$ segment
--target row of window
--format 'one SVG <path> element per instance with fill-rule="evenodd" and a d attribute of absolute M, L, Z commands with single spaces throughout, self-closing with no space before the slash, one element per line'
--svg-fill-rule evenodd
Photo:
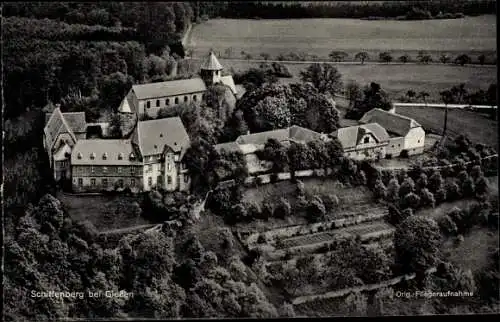
<path fill-rule="evenodd" d="M 129 170 L 131 175 L 134 175 L 136 172 L 134 167 L 130 167 Z M 107 172 L 108 174 L 108 168 L 106 167 L 102 167 L 102 173 L 106 174 Z M 117 173 L 120 174 L 122 173 L 122 167 L 117 167 Z M 95 173 L 95 167 L 93 166 L 91 166 L 91 173 Z"/>
<path fill-rule="evenodd" d="M 95 160 L 96 156 L 96 154 L 95 153 L 91 153 L 89 157 L 91 161 L 92 160 Z M 103 153 L 102 158 L 102 160 L 106 160 L 108 159 L 108 155 L 107 153 Z M 135 156 L 132 152 L 129 156 L 129 160 L 135 160 Z M 123 154 L 121 153 L 119 153 L 117 157 L 118 160 L 123 160 Z M 81 160 L 83 157 L 82 153 L 78 153 L 77 155 L 77 159 Z"/>
<path fill-rule="evenodd" d="M 108 179 L 106 178 L 102 178 L 101 181 L 101 185 L 103 186 L 107 186 L 108 184 Z M 124 181 L 123 179 L 119 179 L 118 182 L 118 186 L 123 187 L 124 183 Z M 95 186 L 96 184 L 96 180 L 95 178 L 91 178 L 90 183 L 91 181 L 91 186 Z M 78 185 L 81 186 L 83 185 L 83 178 L 78 178 Z M 130 179 L 130 186 L 133 187 L 135 186 L 135 179 Z"/>
<path fill-rule="evenodd" d="M 156 107 L 160 107 L 161 106 L 161 102 L 160 99 L 157 99 L 156 102 Z M 170 104 L 170 99 L 168 98 L 166 99 L 165 100 L 165 106 L 169 106 Z M 151 101 L 148 100 L 146 103 L 146 107 L 149 108 L 151 108 Z M 177 96 L 174 100 L 174 104 L 179 104 L 179 99 Z M 197 95 L 193 95 L 192 99 L 196 102 L 198 99 Z M 183 100 L 186 102 L 188 101 L 188 96 L 184 96 Z M 202 99 L 204 99 L 205 98 L 205 94 L 202 94 Z"/>
<path fill-rule="evenodd" d="M 167 184 L 172 184 L 172 178 L 171 176 L 167 176 Z M 148 177 L 148 185 L 151 186 L 152 184 L 152 177 Z M 161 175 L 157 177 L 157 182 L 160 183 L 162 182 L 162 177 Z M 189 180 L 188 176 L 184 176 L 184 181 L 186 184 Z"/>

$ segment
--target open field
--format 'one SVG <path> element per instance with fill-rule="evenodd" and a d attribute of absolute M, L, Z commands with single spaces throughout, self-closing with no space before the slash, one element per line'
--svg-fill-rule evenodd
<path fill-rule="evenodd" d="M 63 204 L 66 210 L 73 220 L 80 221 L 88 220 L 94 224 L 98 231 L 102 232 L 110 230 L 148 224 L 153 223 L 148 221 L 141 216 L 133 213 L 131 205 L 138 201 L 137 198 L 120 195 L 116 196 L 96 195 L 73 195 L 62 193 L 58 193 L 57 197 Z"/>
<path fill-rule="evenodd" d="M 483 143 L 491 146 L 497 148 L 497 122 L 484 115 L 469 111 L 453 109 L 448 111 L 448 134 L 455 136 L 462 134 L 466 134 L 474 143 Z M 442 133 L 443 128 L 445 111 L 443 109 L 426 107 L 416 107 L 412 108 L 400 108 L 395 112 L 413 118 L 423 126 L 426 131 L 433 132 L 438 134 Z"/>
<path fill-rule="evenodd" d="M 194 56 L 202 55 L 212 48 L 223 53 L 227 48 L 231 48 L 233 57 L 241 57 L 241 50 L 257 58 L 263 51 L 274 57 L 279 54 L 286 54 L 290 52 L 312 54 L 325 58 L 333 50 L 346 51 L 352 59 L 353 54 L 362 50 L 366 51 L 373 57 L 378 58 L 378 52 L 390 51 L 397 57 L 403 53 L 415 56 L 420 49 L 437 54 L 444 52 L 456 55 L 458 53 L 496 52 L 496 18 L 493 14 L 459 19 L 408 21 L 371 21 L 355 19 L 294 19 L 272 20 L 214 19 L 195 26 L 188 40 L 188 47 L 194 48 Z"/>
<path fill-rule="evenodd" d="M 490 84 L 496 83 L 496 68 L 492 66 L 462 66 L 438 64 L 423 65 L 417 64 L 358 64 L 340 64 L 332 63 L 341 74 L 344 84 L 352 80 L 362 85 L 367 85 L 372 81 L 381 84 L 382 88 L 388 92 L 392 100 L 397 100 L 400 96 L 404 96 L 407 91 L 411 89 L 416 92 L 425 91 L 429 93 L 428 102 L 441 103 L 439 92 L 450 88 L 463 82 L 468 91 L 486 90 Z M 262 63 L 258 62 L 235 60 L 219 59 L 227 72 L 232 68 L 235 72 L 248 70 L 250 68 L 258 68 Z M 305 70 L 310 64 L 283 62 L 293 76 L 292 78 L 280 78 L 280 82 L 285 83 L 300 82 L 300 71 Z M 202 61 L 193 59 L 193 70 L 197 70 Z"/>

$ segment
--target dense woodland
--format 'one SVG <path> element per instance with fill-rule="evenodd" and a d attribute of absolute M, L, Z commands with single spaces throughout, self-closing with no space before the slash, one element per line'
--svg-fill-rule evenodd
<path fill-rule="evenodd" d="M 293 18 L 387 18 L 395 18 L 408 20 L 449 18 L 462 17 L 466 15 L 496 14 L 496 2 L 491 0 L 475 1 L 460 0 L 462 1 L 439 0 L 441 1 L 408 1 L 364 2 L 359 3 L 348 1 L 317 2 L 295 3 L 261 1 L 255 2 L 231 2 L 226 6 L 221 8 L 217 15 L 226 18 L 255 18 L 270 19 Z"/>

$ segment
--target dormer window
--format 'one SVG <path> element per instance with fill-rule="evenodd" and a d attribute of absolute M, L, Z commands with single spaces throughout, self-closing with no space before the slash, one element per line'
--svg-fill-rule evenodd
<path fill-rule="evenodd" d="M 77 154 L 77 159 L 80 160 L 82 159 L 82 154 L 80 153 Z"/>
<path fill-rule="evenodd" d="M 179 102 L 179 100 L 176 96 L 175 100 L 175 104 L 178 104 Z"/>
<path fill-rule="evenodd" d="M 151 102 L 149 101 L 148 100 L 146 104 L 147 108 L 150 108 L 151 106 Z"/>
<path fill-rule="evenodd" d="M 123 160 L 123 155 L 124 154 L 120 153 L 118 155 L 118 160 Z"/>
<path fill-rule="evenodd" d="M 156 107 L 160 107 L 160 100 L 156 100 Z"/>
<path fill-rule="evenodd" d="M 170 100 L 168 99 L 165 100 L 165 105 L 169 106 L 168 105 L 170 104 Z"/>
<path fill-rule="evenodd" d="M 193 95 L 193 101 L 197 101 L 197 96 L 195 95 Z"/>
<path fill-rule="evenodd" d="M 187 102 L 188 101 L 188 97 L 186 96 L 184 96 L 184 102 Z"/>
<path fill-rule="evenodd" d="M 369 137 L 365 137 L 364 140 L 365 145 L 367 143 L 369 143 Z"/>
<path fill-rule="evenodd" d="M 107 153 L 104 153 L 102 156 L 102 160 L 107 160 Z"/>
<path fill-rule="evenodd" d="M 93 160 L 95 159 L 95 153 L 91 153 L 90 155 L 90 159 Z"/>
<path fill-rule="evenodd" d="M 161 139 L 163 136 L 163 134 L 161 132 L 159 136 L 160 136 Z"/>

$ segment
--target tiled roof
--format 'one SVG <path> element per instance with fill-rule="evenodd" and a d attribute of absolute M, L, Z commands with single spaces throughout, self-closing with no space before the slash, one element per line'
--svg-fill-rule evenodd
<path fill-rule="evenodd" d="M 232 76 L 230 75 L 226 75 L 228 76 L 222 76 L 220 79 L 223 84 L 230 88 L 233 94 L 235 95 L 237 94 L 237 90 Z"/>
<path fill-rule="evenodd" d="M 224 150 L 227 152 L 239 151 L 241 152 L 240 146 L 235 142 L 226 142 L 228 143 L 223 143 L 215 145 L 214 147 L 216 151 L 220 153 L 220 152 Z"/>
<path fill-rule="evenodd" d="M 118 166 L 123 165 L 136 165 L 141 164 L 140 158 L 137 154 L 132 145 L 130 140 L 117 140 L 95 139 L 91 139 L 87 140 L 80 140 L 76 142 L 71 154 L 71 165 L 114 165 Z M 130 158 L 131 154 L 135 155 L 133 159 Z M 93 154 L 94 160 L 90 159 Z M 105 154 L 105 159 L 102 158 Z"/>
<path fill-rule="evenodd" d="M 70 112 L 66 113 L 63 113 L 63 117 L 64 117 L 68 125 L 72 130 L 73 132 L 78 133 L 82 133 L 86 131 L 86 127 L 85 112 Z"/>
<path fill-rule="evenodd" d="M 414 120 L 408 117 L 386 111 L 381 109 L 376 108 L 369 111 L 360 119 L 360 123 L 377 123 L 387 130 L 387 132 L 396 134 L 402 136 L 406 136 L 410 129 L 422 126 Z"/>
<path fill-rule="evenodd" d="M 45 137 L 46 137 L 47 148 L 51 149 L 57 137 L 60 133 L 69 133 L 72 138 L 76 141 L 76 137 L 72 130 L 69 126 L 65 118 L 61 112 L 60 108 L 56 108 L 49 118 L 44 128 Z"/>
<path fill-rule="evenodd" d="M 136 141 L 143 156 L 159 154 L 163 153 L 165 146 L 169 147 L 176 153 L 181 153 L 181 157 L 189 146 L 190 142 L 189 137 L 181 120 L 179 117 L 168 118 L 144 121 L 139 121 L 137 125 L 137 132 L 131 140 Z"/>
<path fill-rule="evenodd" d="M 239 144 L 264 144 L 269 140 L 267 139 L 273 138 L 281 142 L 290 141 L 290 140 L 302 142 L 307 142 L 315 140 L 321 138 L 321 134 L 312 130 L 298 126 L 294 125 L 288 128 L 244 135 L 239 136 L 236 141 Z"/>
<path fill-rule="evenodd" d="M 203 62 L 201 66 L 201 69 L 206 70 L 219 70 L 223 69 L 223 67 L 219 62 L 213 52 L 210 52 L 210 53 L 207 58 Z"/>
<path fill-rule="evenodd" d="M 204 81 L 200 78 L 192 78 L 190 79 L 176 80 L 154 83 L 135 85 L 133 85 L 133 90 L 138 100 L 147 99 L 161 97 L 173 96 L 206 91 L 206 87 Z"/>
<path fill-rule="evenodd" d="M 352 148 L 358 145 L 360 140 L 364 134 L 368 133 L 372 133 L 376 139 L 379 143 L 386 142 L 390 139 L 385 129 L 380 126 L 381 125 L 374 123 L 369 124 L 340 128 L 336 131 L 333 134 L 339 141 L 344 149 Z"/>

